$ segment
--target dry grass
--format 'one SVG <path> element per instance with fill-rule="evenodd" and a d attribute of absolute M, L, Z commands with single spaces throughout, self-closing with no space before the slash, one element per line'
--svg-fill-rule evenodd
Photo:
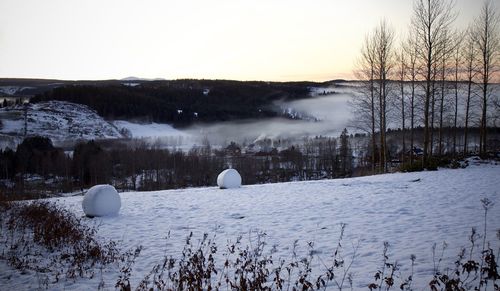
<path fill-rule="evenodd" d="M 341 223 L 336 248 L 328 260 L 323 260 L 315 250 L 313 241 L 308 244 L 308 256 L 300 258 L 296 254 L 297 241 L 293 247 L 291 259 L 287 260 L 273 258 L 274 250 L 265 252 L 265 233 L 257 233 L 257 239 L 250 246 L 242 244 L 241 237 L 221 248 L 206 233 L 198 243 L 193 243 L 192 232 L 186 239 L 182 253 L 178 256 L 166 256 L 134 287 L 130 279 L 135 261 L 140 255 L 142 248 L 121 252 L 114 241 L 104 243 L 96 238 L 96 227 L 90 227 L 75 215 L 55 204 L 46 202 L 0 202 L 1 258 L 22 273 L 29 269 L 43 275 L 39 277 L 39 288 L 48 288 L 62 279 L 92 278 L 105 268 L 113 264 L 119 268 L 120 274 L 114 287 L 121 290 L 310 290 L 353 289 L 353 279 L 350 272 L 352 263 L 357 259 L 357 246 L 353 246 L 352 254 L 346 257 L 342 242 L 346 225 Z M 493 205 L 489 199 L 483 199 L 484 232 L 480 235 L 474 228 L 468 238 L 470 243 L 468 249 L 463 249 L 452 266 L 441 265 L 446 244 L 440 249 L 433 247 L 434 275 L 427 285 L 432 290 L 499 290 L 498 260 L 500 251 L 491 249 L 485 230 L 489 212 Z M 393 289 L 414 290 L 412 284 L 415 280 L 413 272 L 415 256 L 411 255 L 411 273 L 404 277 L 399 270 L 400 263 L 391 260 L 388 256 L 389 243 L 384 242 L 380 268 L 375 272 L 373 282 L 366 287 L 371 290 L 388 290 Z M 312 270 L 314 258 L 321 269 Z M 105 283 L 102 278 L 99 288 L 104 287 Z M 500 230 L 495 239 L 500 239 Z"/>

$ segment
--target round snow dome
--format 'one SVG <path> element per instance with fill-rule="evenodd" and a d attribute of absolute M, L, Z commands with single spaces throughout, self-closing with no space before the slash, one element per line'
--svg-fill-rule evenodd
<path fill-rule="evenodd" d="M 219 174 L 217 178 L 217 185 L 222 189 L 237 188 L 241 186 L 242 180 L 240 174 L 234 169 L 226 169 Z"/>
<path fill-rule="evenodd" d="M 84 196 L 82 203 L 82 207 L 84 212 L 86 216 L 93 217 L 117 215 L 121 207 L 121 199 L 117 191 L 113 186 L 109 185 L 97 185 L 90 188 Z"/>

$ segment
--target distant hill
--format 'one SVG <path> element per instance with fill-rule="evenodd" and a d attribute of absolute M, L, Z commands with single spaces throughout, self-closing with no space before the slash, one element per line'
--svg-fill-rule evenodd
<path fill-rule="evenodd" d="M 274 107 L 273 102 L 280 100 L 292 100 L 310 98 L 310 88 L 321 84 L 309 82 L 278 82 L 211 80 L 202 80 L 146 81 L 134 78 L 125 80 L 95 81 L 66 81 L 49 89 L 50 84 L 43 84 L 46 90 L 37 94 L 31 99 L 32 103 L 54 100 L 65 101 L 86 105 L 95 110 L 103 117 L 109 119 L 134 119 L 141 118 L 148 121 L 170 123 L 179 126 L 190 124 L 194 122 L 210 122 L 252 118 L 273 117 L 281 115 L 280 110 Z"/>

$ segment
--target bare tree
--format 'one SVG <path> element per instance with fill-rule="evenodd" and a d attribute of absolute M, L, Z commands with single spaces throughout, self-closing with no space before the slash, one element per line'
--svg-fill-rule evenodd
<path fill-rule="evenodd" d="M 459 86 L 459 79 L 460 65 L 463 59 L 461 54 L 463 34 L 461 32 L 455 36 L 454 41 L 454 49 L 452 53 L 452 57 L 454 73 L 454 98 L 455 96 L 454 103 L 453 128 L 453 147 L 452 152 L 454 156 L 456 154 L 457 136 L 457 130 L 458 108 Z"/>
<path fill-rule="evenodd" d="M 434 70 L 439 61 L 440 56 L 443 43 L 447 41 L 446 34 L 456 17 L 453 11 L 454 3 L 452 0 L 416 0 L 413 9 L 412 25 L 418 41 L 418 58 L 423 62 L 423 78 L 425 82 L 424 121 L 424 166 L 426 166 L 429 158 L 430 132 L 430 126 L 429 122 L 433 82 L 435 78 Z"/>
<path fill-rule="evenodd" d="M 371 156 L 371 162 L 372 172 L 375 172 L 376 159 L 376 155 L 375 151 L 376 147 L 376 131 L 375 127 L 376 125 L 375 102 L 375 87 L 374 83 L 375 73 L 375 55 L 373 35 L 366 35 L 364 43 L 361 52 L 361 57 L 358 61 L 356 75 L 357 78 L 365 81 L 365 85 L 361 87 L 361 96 L 354 101 L 353 108 L 357 116 L 356 121 L 358 127 L 365 127 L 359 123 L 368 120 L 370 130 L 372 151 Z"/>
<path fill-rule="evenodd" d="M 440 67 L 440 94 L 439 117 L 438 145 L 438 155 L 443 155 L 443 120 L 446 108 L 445 99 L 448 90 L 447 85 L 447 79 L 449 71 L 450 64 L 449 63 L 455 48 L 454 33 L 445 31 L 444 34 L 444 40 L 440 49 L 441 54 Z"/>
<path fill-rule="evenodd" d="M 405 56 L 406 54 L 405 50 L 402 45 L 399 52 L 397 55 L 398 67 L 397 78 L 399 82 L 401 111 L 402 146 L 402 161 L 404 160 L 404 156 L 406 152 L 405 127 L 406 116 L 405 113 L 405 81 L 407 73 L 407 60 Z"/>
<path fill-rule="evenodd" d="M 479 60 L 479 75 L 482 92 L 482 98 L 481 102 L 482 110 L 480 122 L 480 155 L 485 155 L 487 148 L 487 107 L 490 95 L 489 88 L 493 75 L 498 68 L 500 49 L 500 16 L 495 10 L 491 1 L 485 1 L 480 14 L 475 20 L 472 27 L 472 36 L 477 50 L 480 55 Z"/>
<path fill-rule="evenodd" d="M 429 133 L 429 155 L 432 156 L 434 155 L 434 138 L 435 128 L 436 96 L 437 89 L 436 88 L 437 79 L 438 71 L 438 63 L 437 61 L 433 64 L 432 69 L 431 75 L 430 104 L 430 115 L 429 120 L 430 118 Z"/>
<path fill-rule="evenodd" d="M 386 127 L 388 87 L 390 72 L 393 66 L 393 52 L 394 32 L 385 21 L 381 21 L 379 25 L 374 29 L 373 33 L 367 36 L 361 52 L 361 57 L 358 63 L 359 70 L 357 72 L 357 76 L 366 82 L 362 89 L 362 96 L 353 103 L 354 109 L 357 117 L 364 116 L 363 120 L 369 120 L 371 130 L 372 158 L 372 165 L 375 165 L 375 154 L 376 142 L 375 138 L 377 125 L 375 121 L 378 121 L 379 139 L 378 155 L 380 163 L 379 172 L 386 172 L 387 166 Z M 360 118 L 357 118 L 359 123 Z"/>
<path fill-rule="evenodd" d="M 463 47 L 462 54 L 465 66 L 465 70 L 467 85 L 467 90 L 465 106 L 464 127 L 464 147 L 463 149 L 464 155 L 467 155 L 468 149 L 468 132 L 470 116 L 470 112 L 474 81 L 478 72 L 477 68 L 476 55 L 477 55 L 476 48 L 474 44 L 474 40 L 472 36 L 472 27 L 469 27 L 465 40 L 464 46 Z"/>
<path fill-rule="evenodd" d="M 448 45 L 448 41 L 443 43 L 445 47 L 442 51 L 439 70 L 440 78 L 440 87 L 439 102 L 440 100 L 439 109 L 439 116 L 438 139 L 438 155 L 441 156 L 443 152 L 443 120 L 445 100 L 446 90 L 446 79 L 447 75 L 446 73 L 447 67 L 447 63 L 448 55 L 447 57 L 446 46 Z"/>
<path fill-rule="evenodd" d="M 416 34 L 414 34 L 409 37 L 404 45 L 404 51 L 407 56 L 408 60 L 408 72 L 411 90 L 410 105 L 410 165 L 414 165 L 413 164 L 414 155 L 413 157 L 414 140 L 414 135 L 415 113 L 415 106 L 416 88 L 418 71 L 417 62 L 417 43 Z"/>
<path fill-rule="evenodd" d="M 379 25 L 375 30 L 374 35 L 374 49 L 376 54 L 375 63 L 378 84 L 379 114 L 380 140 L 380 169 L 383 173 L 387 171 L 387 156 L 386 135 L 387 121 L 386 123 L 387 111 L 388 83 L 388 77 L 393 66 L 393 52 L 394 32 L 388 25 L 386 21 L 381 21 Z"/>

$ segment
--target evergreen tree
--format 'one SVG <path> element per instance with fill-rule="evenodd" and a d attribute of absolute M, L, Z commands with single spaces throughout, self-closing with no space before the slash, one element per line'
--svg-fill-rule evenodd
<path fill-rule="evenodd" d="M 340 172 L 341 176 L 348 176 L 352 175 L 352 151 L 349 140 L 349 136 L 348 132 L 346 128 L 345 127 L 340 136 L 340 141 L 339 156 L 341 160 L 340 161 Z"/>

